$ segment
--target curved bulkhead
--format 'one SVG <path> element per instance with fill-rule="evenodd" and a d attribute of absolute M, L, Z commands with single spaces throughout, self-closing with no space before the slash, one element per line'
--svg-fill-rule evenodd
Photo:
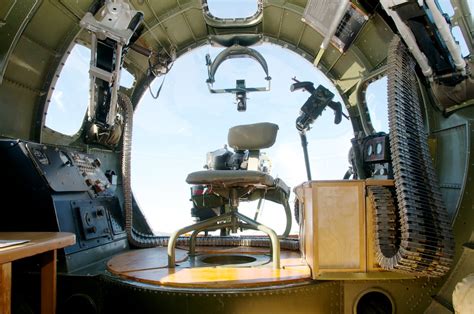
<path fill-rule="evenodd" d="M 474 215 L 472 209 L 474 158 L 470 153 L 474 134 L 472 7 L 467 0 L 451 0 L 456 9 L 449 20 L 439 17 L 435 0 L 415 1 L 348 1 L 304 0 L 258 0 L 255 14 L 246 18 L 222 19 L 211 14 L 207 0 L 119 1 L 6 0 L 0 7 L 0 163 L 3 179 L 0 185 L 2 196 L 0 231 L 69 231 L 76 234 L 77 243 L 58 252 L 58 311 L 66 313 L 156 312 L 195 313 L 326 312 L 363 313 L 373 306 L 382 311 L 396 313 L 453 311 L 452 294 L 456 284 L 472 272 Z M 128 188 L 123 166 L 127 161 L 122 144 L 132 139 L 126 108 L 114 105 L 129 100 L 134 109 L 155 78 L 166 75 L 175 59 L 192 49 L 206 45 L 225 47 L 250 47 L 261 43 L 271 43 L 293 51 L 319 69 L 333 82 L 340 94 L 354 131 L 351 156 L 354 179 L 335 184 L 315 181 L 304 182 L 294 190 L 300 203 L 296 206 L 302 226 L 300 235 L 280 240 L 282 249 L 301 253 L 309 273 L 295 279 L 269 284 L 259 280 L 220 287 L 212 284 L 178 285 L 169 278 L 174 272 L 152 281 L 129 273 L 138 269 L 119 270 L 111 258 L 152 249 L 136 249 L 159 246 L 163 255 L 169 238 L 155 236 Z M 45 127 L 45 117 L 62 68 L 75 43 L 100 51 L 89 73 L 92 77 L 90 106 L 80 130 L 72 137 Z M 360 266 L 339 272 L 318 264 L 318 235 L 326 232 L 311 219 L 318 199 L 330 209 L 332 202 L 324 203 L 324 192 L 358 202 L 360 223 L 349 221 L 347 230 L 361 235 Z M 393 107 L 390 134 L 378 134 L 372 125 L 365 97 L 367 85 L 383 76 L 389 76 L 389 103 L 403 103 L 402 107 Z M 14 272 L 13 310 L 38 310 L 38 292 L 27 283 L 40 280 L 34 261 L 19 262 Z M 226 248 L 244 245 L 251 247 L 268 246 L 267 240 L 227 237 L 198 237 L 197 246 Z M 402 83 L 390 83 L 404 66 L 393 43 L 398 38 L 407 48 L 405 54 L 412 64 L 409 96 Z M 412 146 L 421 146 L 419 153 L 434 170 L 421 170 L 418 163 L 405 175 L 404 164 L 417 161 L 396 159 L 398 155 L 408 155 Z M 417 250 L 421 244 L 423 250 L 396 265 L 393 259 L 376 262 L 376 256 L 394 249 Z M 462 57 L 448 29 L 453 25 L 459 25 L 470 55 Z M 444 210 L 442 215 L 435 211 L 411 216 L 412 199 Z M 133 87 L 116 89 L 110 86 L 118 83 L 121 66 L 134 76 Z M 418 190 L 425 195 L 407 195 L 416 175 L 435 187 Z M 400 206 L 400 214 L 376 212 L 387 204 L 377 201 L 381 195 L 394 198 L 389 207 Z M 111 23 L 105 31 L 94 23 L 101 16 L 128 20 L 128 24 Z M 416 114 L 397 115 L 396 110 L 411 111 L 404 101 L 416 93 Z M 388 153 L 378 159 L 367 153 L 368 147 L 375 148 L 382 142 Z M 416 119 L 416 127 L 409 123 L 393 132 L 400 120 Z M 283 261 L 282 272 L 299 271 Z M 378 179 L 383 191 L 371 188 L 375 184 L 370 179 Z M 404 139 L 419 133 L 418 143 Z M 178 245 L 188 245 L 188 238 L 179 238 Z M 380 169 L 388 169 L 384 177 L 378 177 Z M 406 214 L 407 225 L 397 223 Z M 388 157 L 389 146 L 397 151 Z M 132 15 L 114 15 L 116 10 Z M 148 265 L 136 263 L 146 271 Z M 429 221 L 438 228 L 426 227 Z M 358 197 L 347 196 L 355 190 Z M 402 144 L 394 144 L 396 135 Z M 405 133 L 403 128 L 417 131 Z"/>

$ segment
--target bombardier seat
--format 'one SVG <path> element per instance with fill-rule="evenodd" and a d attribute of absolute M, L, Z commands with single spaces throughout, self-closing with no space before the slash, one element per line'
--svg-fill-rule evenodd
<path fill-rule="evenodd" d="M 260 149 L 271 147 L 275 142 L 278 130 L 278 125 L 268 122 L 236 126 L 229 129 L 228 136 L 228 145 L 237 152 L 246 152 L 246 169 L 228 170 L 206 170 L 190 173 L 187 177 L 186 182 L 195 185 L 206 185 L 213 195 L 222 198 L 225 204 L 225 209 L 224 213 L 178 230 L 171 235 L 168 245 L 168 266 L 172 269 L 175 265 L 175 245 L 179 236 L 193 231 L 190 242 L 190 255 L 194 255 L 196 237 L 200 231 L 209 231 L 227 228 L 234 233 L 239 229 L 252 229 L 262 231 L 270 237 L 273 263 L 274 268 L 280 268 L 280 248 L 278 236 L 272 229 L 238 212 L 239 202 L 266 199 L 281 204 L 284 209 L 287 221 L 285 230 L 281 236 L 287 237 L 291 228 L 291 211 L 288 203 L 290 188 L 279 178 L 274 178 L 259 166 Z"/>

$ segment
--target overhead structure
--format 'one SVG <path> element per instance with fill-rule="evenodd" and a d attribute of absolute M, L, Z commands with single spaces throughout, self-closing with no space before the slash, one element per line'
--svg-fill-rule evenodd
<path fill-rule="evenodd" d="M 88 109 L 88 119 L 91 124 L 87 138 L 91 141 L 111 145 L 117 144 L 121 134 L 121 126 L 115 126 L 116 122 L 121 123 L 123 117 L 117 116 L 118 106 L 118 92 L 120 85 L 120 75 L 123 63 L 124 48 L 129 44 L 131 38 L 143 20 L 143 13 L 133 9 L 128 2 L 120 0 L 107 0 L 104 6 L 94 15 L 88 11 L 81 20 L 80 25 L 91 33 L 91 59 L 89 72 L 90 76 L 90 97 Z"/>
<path fill-rule="evenodd" d="M 302 21 L 306 23 L 319 32 L 324 36 L 318 52 L 313 62 L 317 67 L 323 55 L 328 48 L 331 42 L 339 51 L 344 52 L 348 49 L 369 17 L 352 5 L 350 0 L 339 0 L 335 1 L 319 0 L 309 0 L 304 11 Z"/>
<path fill-rule="evenodd" d="M 254 49 L 236 44 L 235 44 L 221 51 L 212 62 L 211 58 L 209 54 L 206 55 L 206 64 L 208 68 L 208 79 L 206 80 L 210 93 L 232 93 L 236 95 L 237 107 L 237 111 L 245 111 L 246 109 L 247 93 L 254 92 L 269 91 L 271 86 L 271 79 L 266 61 L 260 53 Z M 220 65 L 226 60 L 236 58 L 251 58 L 259 63 L 263 69 L 266 75 L 265 79 L 268 83 L 267 87 L 246 87 L 244 78 L 236 81 L 236 88 L 213 89 L 213 85 L 215 81 L 215 74 Z"/>
<path fill-rule="evenodd" d="M 402 38 L 426 77 L 433 79 L 433 77 L 450 85 L 457 84 L 465 78 L 466 72 L 466 63 L 461 53 L 460 47 L 454 38 L 451 32 L 451 25 L 448 23 L 447 18 L 442 12 L 436 0 L 414 1 L 403 0 L 399 1 L 389 0 L 380 0 L 384 9 L 394 21 Z M 447 77 L 446 78 L 446 74 L 451 74 Z"/>

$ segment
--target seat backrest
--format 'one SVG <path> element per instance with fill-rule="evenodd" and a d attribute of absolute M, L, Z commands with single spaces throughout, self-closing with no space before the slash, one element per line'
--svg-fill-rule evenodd
<path fill-rule="evenodd" d="M 237 151 L 249 150 L 247 170 L 258 170 L 260 152 L 258 150 L 271 147 L 275 142 L 277 134 L 279 128 L 278 125 L 271 123 L 265 122 L 261 123 L 235 126 L 229 129 L 228 138 L 228 145 Z"/>
<path fill-rule="evenodd" d="M 229 146 L 236 150 L 258 150 L 271 147 L 275 142 L 277 134 L 279 127 L 275 124 L 267 122 L 252 124 L 235 126 L 229 129 L 228 138 L 228 142 Z"/>

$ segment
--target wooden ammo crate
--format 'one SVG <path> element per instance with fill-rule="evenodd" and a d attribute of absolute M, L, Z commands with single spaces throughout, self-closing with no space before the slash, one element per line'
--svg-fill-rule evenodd
<path fill-rule="evenodd" d="M 387 279 L 411 277 L 409 276 L 383 271 L 375 260 L 374 249 L 374 233 L 373 210 L 366 196 L 366 187 L 372 185 L 393 186 L 393 180 L 340 180 L 336 181 L 314 181 L 306 182 L 298 186 L 294 190 L 300 203 L 300 220 L 301 228 L 300 232 L 301 248 L 303 255 L 311 269 L 313 279 Z"/>

